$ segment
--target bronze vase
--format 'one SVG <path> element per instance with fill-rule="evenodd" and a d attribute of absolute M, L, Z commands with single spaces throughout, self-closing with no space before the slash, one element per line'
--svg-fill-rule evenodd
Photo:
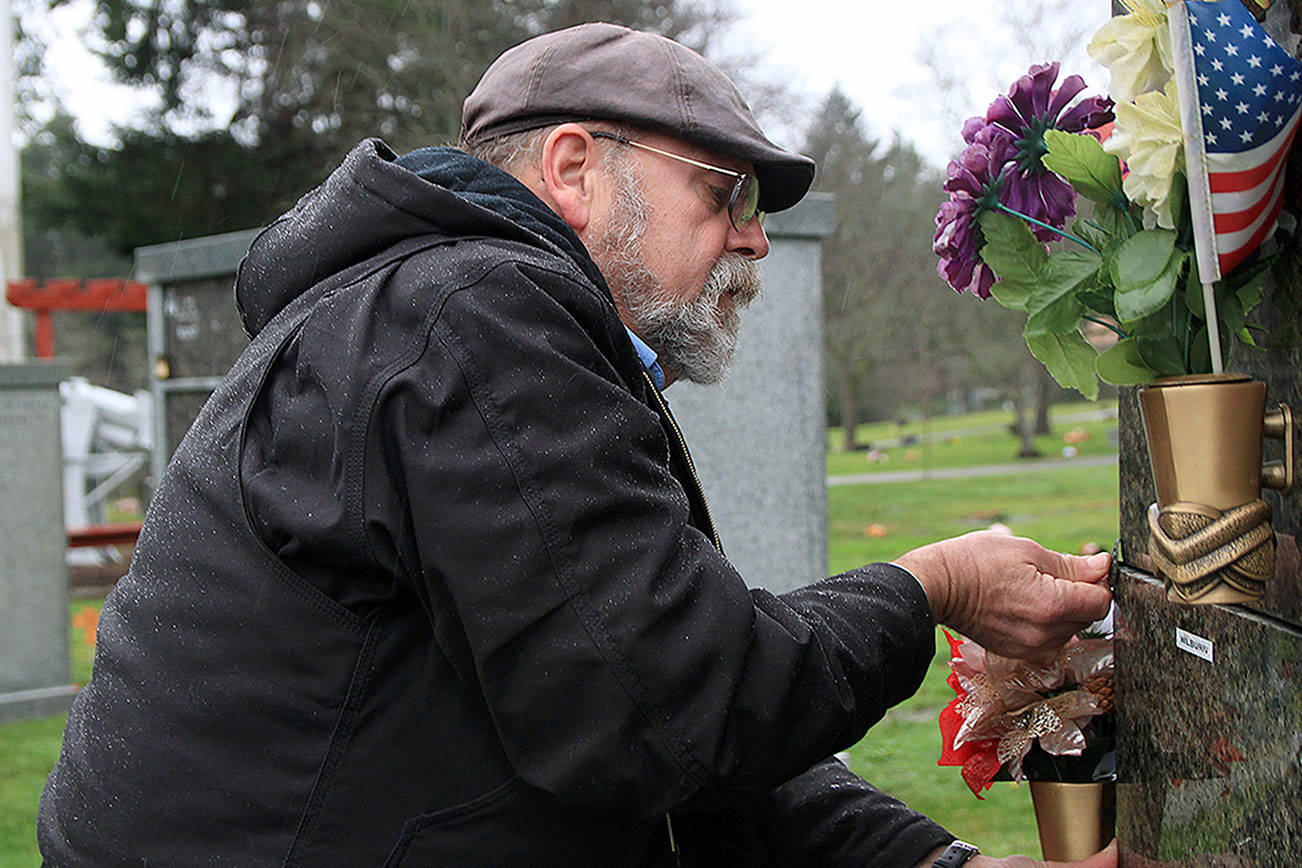
<path fill-rule="evenodd" d="M 1111 781 L 1072 783 L 1032 780 L 1030 786 L 1043 858 L 1052 861 L 1080 861 L 1092 856 L 1108 844 L 1115 835 L 1115 783 Z"/>
<path fill-rule="evenodd" d="M 1270 507 L 1261 497 L 1262 484 L 1286 490 L 1292 483 L 1292 426 L 1290 409 L 1284 405 L 1266 419 L 1266 384 L 1238 374 L 1206 374 L 1159 379 L 1139 390 L 1139 402 L 1145 428 L 1157 500 L 1149 512 L 1149 552 L 1155 571 L 1164 577 L 1169 600 L 1192 604 L 1256 602 L 1274 571 L 1274 545 Z M 1266 435 L 1286 437 L 1286 463 L 1262 468 L 1262 437 Z"/>

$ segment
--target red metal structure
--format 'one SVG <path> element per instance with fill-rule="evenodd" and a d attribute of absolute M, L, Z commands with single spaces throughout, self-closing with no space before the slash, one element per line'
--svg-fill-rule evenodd
<path fill-rule="evenodd" d="M 37 358 L 54 358 L 54 331 L 52 314 L 54 310 L 105 312 L 146 312 L 147 284 L 119 279 L 92 279 L 85 281 L 73 278 L 49 279 L 42 285 L 34 278 L 24 278 L 7 282 L 6 299 L 12 306 L 32 310 L 35 316 L 35 354 Z M 69 547 L 100 546 L 134 543 L 140 529 L 139 522 L 93 526 L 68 530 Z"/>
<path fill-rule="evenodd" d="M 56 310 L 81 311 L 121 311 L 142 313 L 146 311 L 147 285 L 139 282 L 117 279 L 49 279 L 42 285 L 33 277 L 8 282 L 6 296 L 9 303 L 16 307 L 32 310 L 35 315 L 35 355 L 39 358 L 52 358 L 54 354 L 54 333 L 52 312 Z"/>
<path fill-rule="evenodd" d="M 134 544 L 141 529 L 141 522 L 127 522 L 96 525 L 67 531 L 68 544 L 69 548 L 84 547 L 99 547 Z"/>

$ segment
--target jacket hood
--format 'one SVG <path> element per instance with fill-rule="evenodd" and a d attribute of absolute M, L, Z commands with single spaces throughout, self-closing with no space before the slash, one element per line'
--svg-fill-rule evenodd
<path fill-rule="evenodd" d="M 368 139 L 356 146 L 330 176 L 258 235 L 238 268 L 235 290 L 236 302 L 247 335 L 254 336 L 293 299 L 323 279 L 378 254 L 407 238 L 430 235 L 480 236 L 514 240 L 570 256 L 603 291 L 606 283 L 573 231 L 522 184 L 503 171 L 451 148 L 426 148 L 400 158 L 379 139 Z"/>

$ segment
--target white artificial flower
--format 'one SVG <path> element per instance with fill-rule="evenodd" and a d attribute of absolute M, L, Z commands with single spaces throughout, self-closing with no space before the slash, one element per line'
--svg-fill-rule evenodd
<path fill-rule="evenodd" d="M 1109 95 L 1118 102 L 1133 100 L 1142 93 L 1161 90 L 1171 78 L 1173 67 L 1169 32 L 1165 8 L 1159 0 L 1128 0 L 1125 4 L 1131 13 L 1110 18 L 1096 33 L 1086 48 L 1090 56 L 1109 70 L 1111 77 Z"/>
<path fill-rule="evenodd" d="M 1142 93 L 1132 102 L 1117 101 L 1115 108 L 1115 124 L 1113 133 L 1103 144 L 1104 150 L 1118 157 L 1128 170 L 1122 182 L 1124 192 L 1131 201 L 1139 204 L 1155 215 L 1158 226 L 1175 229 L 1170 196 L 1175 175 L 1183 170 L 1182 130 L 1175 81 L 1170 81 L 1162 91 Z"/>

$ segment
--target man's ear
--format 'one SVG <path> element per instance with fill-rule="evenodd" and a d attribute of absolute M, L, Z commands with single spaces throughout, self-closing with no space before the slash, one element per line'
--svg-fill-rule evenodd
<path fill-rule="evenodd" d="M 544 142 L 540 167 L 542 184 L 556 211 L 576 233 L 581 235 L 592 221 L 601 196 L 601 183 L 604 179 L 595 140 L 587 130 L 577 123 L 564 123 L 553 129 Z"/>

